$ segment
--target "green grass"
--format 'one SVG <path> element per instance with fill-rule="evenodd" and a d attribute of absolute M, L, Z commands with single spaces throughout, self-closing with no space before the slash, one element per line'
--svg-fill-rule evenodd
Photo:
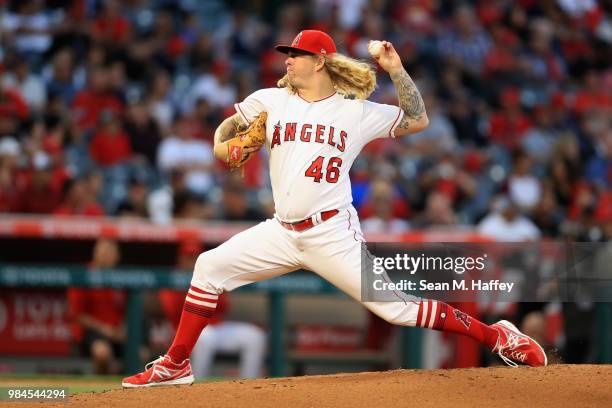
<path fill-rule="evenodd" d="M 45 375 L 23 374 L 0 374 L 0 387 L 14 386 L 17 387 L 68 387 L 71 395 L 92 392 L 98 393 L 113 390 L 121 389 L 121 381 L 124 376 L 107 376 L 85 375 Z M 203 380 L 197 380 L 196 383 L 200 383 L 224 380 L 226 378 L 216 377 Z"/>
<path fill-rule="evenodd" d="M 111 382 L 113 381 L 120 382 L 123 377 L 119 375 L 115 376 L 107 375 L 87 375 L 83 374 L 79 375 L 57 374 L 41 374 L 19 373 L 11 373 L 9 374 L 0 374 L 0 381 L 8 381 L 12 380 L 21 381 L 31 380 L 38 381 L 67 381 L 100 382 Z"/>
<path fill-rule="evenodd" d="M 43 375 L 21 374 L 2 374 L 0 377 L 0 386 L 31 387 L 65 387 L 69 389 L 70 394 L 77 394 L 87 392 L 101 392 L 121 388 L 121 376 L 106 376 L 84 375 Z"/>

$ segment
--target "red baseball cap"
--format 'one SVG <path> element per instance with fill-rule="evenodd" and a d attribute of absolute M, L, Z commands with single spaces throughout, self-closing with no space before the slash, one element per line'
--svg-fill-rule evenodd
<path fill-rule="evenodd" d="M 292 51 L 303 51 L 315 54 L 331 54 L 336 52 L 336 47 L 332 38 L 327 34 L 318 30 L 303 30 L 298 34 L 290 45 L 278 45 L 274 48 L 280 52 L 286 54 Z"/>

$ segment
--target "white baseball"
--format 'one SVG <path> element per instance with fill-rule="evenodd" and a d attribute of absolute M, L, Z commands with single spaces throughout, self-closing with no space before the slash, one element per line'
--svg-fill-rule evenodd
<path fill-rule="evenodd" d="M 382 42 L 377 40 L 371 40 L 368 45 L 368 52 L 375 58 L 381 55 L 384 50 L 384 47 Z"/>

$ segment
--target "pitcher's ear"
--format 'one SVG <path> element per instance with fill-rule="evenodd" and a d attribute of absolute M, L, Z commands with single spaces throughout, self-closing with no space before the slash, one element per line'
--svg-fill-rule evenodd
<path fill-rule="evenodd" d="M 324 69 L 326 60 L 325 59 L 323 56 L 316 56 L 314 57 L 318 59 L 317 60 L 315 64 L 315 69 L 317 72 L 323 69 Z"/>

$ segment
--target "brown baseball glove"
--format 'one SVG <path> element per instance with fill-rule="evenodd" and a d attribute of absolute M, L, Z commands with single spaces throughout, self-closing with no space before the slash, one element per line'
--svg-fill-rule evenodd
<path fill-rule="evenodd" d="M 261 149 L 266 140 L 266 128 L 267 112 L 266 111 L 260 113 L 258 117 L 248 126 L 248 128 L 236 134 L 236 136 L 228 140 L 227 144 L 228 148 L 228 159 L 227 163 L 229 167 L 233 169 L 242 167 L 252 156 L 253 153 Z"/>

